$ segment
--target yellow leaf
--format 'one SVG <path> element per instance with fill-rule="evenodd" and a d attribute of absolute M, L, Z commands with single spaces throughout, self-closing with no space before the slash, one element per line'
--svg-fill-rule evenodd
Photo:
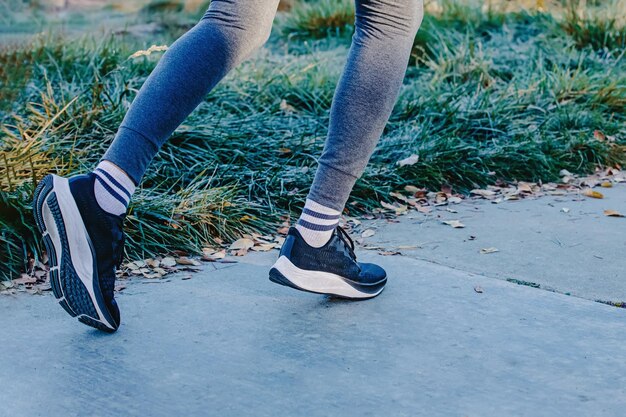
<path fill-rule="evenodd" d="M 583 195 L 593 198 L 602 199 L 604 198 L 603 194 L 597 191 L 595 191 L 591 189 L 587 189 L 583 191 Z"/>

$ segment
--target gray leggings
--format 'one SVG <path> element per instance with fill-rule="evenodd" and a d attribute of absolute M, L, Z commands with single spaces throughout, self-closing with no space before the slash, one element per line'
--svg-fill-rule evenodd
<path fill-rule="evenodd" d="M 112 144 L 103 157 L 119 166 L 138 184 L 151 160 L 165 141 L 222 78 L 268 39 L 279 0 L 213 0 L 200 22 L 170 46 L 141 88 L 125 117 Z M 355 32 L 344 71 L 336 89 L 331 109 L 329 130 L 325 145 L 308 198 L 337 210 L 342 210 L 357 179 L 362 173 L 382 133 L 398 96 L 415 36 L 423 16 L 422 0 L 356 0 Z"/>

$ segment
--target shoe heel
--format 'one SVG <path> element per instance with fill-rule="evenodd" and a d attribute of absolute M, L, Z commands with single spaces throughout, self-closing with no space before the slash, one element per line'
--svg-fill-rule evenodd
<path fill-rule="evenodd" d="M 52 175 L 48 175 L 42 179 L 36 188 L 33 197 L 32 207 L 37 227 L 41 233 L 45 233 L 45 227 L 42 216 L 41 209 L 45 200 L 52 190 L 53 188 L 53 179 Z"/>
<path fill-rule="evenodd" d="M 63 296 L 59 279 L 59 261 L 57 257 L 56 251 L 51 239 L 47 232 L 47 228 L 43 219 L 43 207 L 47 200 L 53 193 L 53 175 L 48 175 L 39 182 L 34 194 L 32 206 L 35 222 L 38 229 L 41 234 L 48 258 L 48 265 L 50 269 L 49 274 L 49 280 L 52 291 L 56 299 L 61 299 Z M 73 316 L 77 315 L 66 305 L 62 306 Z"/>
<path fill-rule="evenodd" d="M 269 274 L 269 278 L 272 282 L 285 286 L 297 289 L 300 289 L 292 283 L 279 271 L 275 268 L 271 268 Z"/>

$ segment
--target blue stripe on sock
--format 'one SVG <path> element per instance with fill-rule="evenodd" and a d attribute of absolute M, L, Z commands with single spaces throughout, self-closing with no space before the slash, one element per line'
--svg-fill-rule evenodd
<path fill-rule="evenodd" d="M 300 219 L 299 219 L 297 223 L 304 227 L 304 228 L 315 231 L 327 231 L 335 229 L 337 226 L 338 222 L 334 224 L 328 225 L 321 225 L 308 222 L 306 220 Z"/>
<path fill-rule="evenodd" d="M 123 186 L 112 176 L 107 172 L 100 168 L 96 168 L 95 173 L 98 174 L 102 174 L 125 194 L 130 200 L 131 196 L 131 195 L 129 191 Z"/>
<path fill-rule="evenodd" d="M 96 175 L 96 179 L 113 197 L 119 201 L 126 207 L 127 207 L 128 202 L 121 196 L 112 188 L 102 179 Z"/>
<path fill-rule="evenodd" d="M 334 215 L 325 214 L 314 211 L 305 207 L 303 210 L 303 213 L 316 218 L 326 220 L 337 220 L 340 218 L 340 214 Z"/>

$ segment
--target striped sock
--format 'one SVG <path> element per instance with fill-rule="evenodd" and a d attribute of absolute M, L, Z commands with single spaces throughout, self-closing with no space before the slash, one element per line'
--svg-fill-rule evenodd
<path fill-rule="evenodd" d="M 337 227 L 341 213 L 338 211 L 315 202 L 314 200 L 307 199 L 302 213 L 295 226 L 309 246 L 319 248 L 326 244 L 329 240 L 335 228 Z"/>
<path fill-rule="evenodd" d="M 121 169 L 109 161 L 103 160 L 98 165 L 94 171 L 96 178 L 94 189 L 95 196 L 98 204 L 105 211 L 111 214 L 119 216 L 125 213 L 131 197 L 135 190 L 135 185 L 128 175 Z"/>

